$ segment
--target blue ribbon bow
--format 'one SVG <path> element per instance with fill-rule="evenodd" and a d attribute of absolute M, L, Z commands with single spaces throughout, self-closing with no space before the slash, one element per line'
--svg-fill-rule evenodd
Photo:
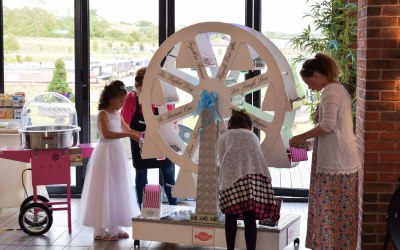
<path fill-rule="evenodd" d="M 198 106 L 195 112 L 194 113 L 194 117 L 201 114 L 202 111 L 207 108 L 212 116 L 215 124 L 220 121 L 220 118 L 216 108 L 216 103 L 218 96 L 217 92 L 211 91 L 209 94 L 206 90 L 202 90 L 200 94 L 200 98 L 198 102 Z M 205 121 L 207 125 L 209 122 L 210 117 L 208 117 Z"/>

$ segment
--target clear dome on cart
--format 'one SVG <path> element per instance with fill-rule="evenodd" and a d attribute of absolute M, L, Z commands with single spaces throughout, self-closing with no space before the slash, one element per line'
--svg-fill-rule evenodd
<path fill-rule="evenodd" d="M 23 128 L 29 127 L 44 126 L 52 126 L 56 125 L 65 126 L 78 126 L 77 113 L 75 108 L 75 104 L 70 101 L 67 97 L 58 93 L 52 92 L 45 92 L 34 96 L 26 102 L 21 113 L 22 125 Z"/>

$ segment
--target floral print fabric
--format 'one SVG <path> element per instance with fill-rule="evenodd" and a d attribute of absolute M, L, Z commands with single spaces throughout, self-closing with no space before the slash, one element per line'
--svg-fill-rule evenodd
<path fill-rule="evenodd" d="M 317 173 L 316 168 L 316 149 L 319 145 L 314 146 L 309 195 L 308 221 L 307 226 L 306 247 L 313 249 L 334 249 L 353 250 L 357 248 L 358 212 L 358 196 L 358 173 L 348 174 L 331 174 Z"/>

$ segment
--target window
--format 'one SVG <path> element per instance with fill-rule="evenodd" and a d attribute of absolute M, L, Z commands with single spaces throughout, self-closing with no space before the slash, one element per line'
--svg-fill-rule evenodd
<path fill-rule="evenodd" d="M 311 6 L 317 0 L 304 1 L 282 0 L 270 0 L 262 2 L 262 33 L 274 43 L 281 51 L 292 66 L 293 71 L 296 83 L 296 88 L 299 96 L 304 96 L 306 85 L 300 81 L 298 73 L 300 65 L 293 65 L 293 59 L 300 51 L 293 50 L 290 46 L 290 40 L 295 36 L 300 34 L 305 27 L 306 29 L 308 25 L 312 26 L 312 20 L 308 17 L 304 17 L 306 13 L 309 13 Z"/>
<path fill-rule="evenodd" d="M 217 0 L 219 1 L 211 0 L 194 1 L 180 0 L 176 0 L 175 5 L 176 9 L 175 14 L 176 14 L 175 21 L 176 22 L 175 29 L 177 31 L 183 28 L 199 22 L 220 22 L 240 24 L 245 25 L 245 0 Z"/>
<path fill-rule="evenodd" d="M 302 81 L 298 73 L 301 67 L 301 63 L 294 64 L 293 59 L 301 52 L 291 48 L 290 39 L 298 35 L 309 25 L 312 27 L 311 19 L 303 16 L 307 13 L 309 13 L 311 6 L 316 0 L 305 1 L 283 0 L 270 0 L 262 2 L 262 33 L 274 43 L 284 55 L 291 66 L 296 86 L 297 94 L 300 98 L 307 94 L 307 87 Z M 282 190 L 277 191 L 277 195 L 284 195 L 303 196 L 307 193 L 303 191 L 309 189 L 310 171 L 308 162 L 303 162 L 291 169 L 282 169 L 270 168 L 274 188 L 280 188 L 284 190 L 289 189 L 285 194 Z M 312 125 L 309 120 L 310 115 L 308 107 L 301 102 L 294 103 L 295 112 L 290 113 L 294 121 L 292 127 L 284 130 L 281 132 L 286 147 L 288 147 L 288 140 L 291 133 L 295 135 L 310 129 Z M 298 194 L 290 190 L 292 188 L 297 189 Z M 262 101 L 266 92 L 261 92 Z M 291 120 L 288 112 L 286 119 Z"/>
<path fill-rule="evenodd" d="M 140 67 L 147 66 L 158 47 L 158 0 L 136 1 L 116 0 L 112 1 L 104 0 L 91 0 L 89 4 L 90 8 L 90 91 L 91 141 L 95 142 L 98 138 L 96 125 L 96 121 L 98 112 L 97 107 L 100 94 L 105 85 L 114 80 L 122 80 L 129 89 L 133 89 L 135 72 Z M 130 149 L 129 140 L 127 139 L 126 148 L 130 156 Z"/>
<path fill-rule="evenodd" d="M 24 91 L 27 99 L 41 92 L 50 90 L 61 93 L 74 102 L 74 15 L 74 1 L 70 0 L 16 1 L 12 0 L 3 0 L 4 16 L 4 34 L 3 38 L 4 46 L 4 64 L 5 94 L 11 94 Z M 66 71 L 67 75 L 66 79 L 61 78 L 54 74 L 55 66 L 57 60 L 62 63 L 60 64 Z M 61 86 L 57 87 L 52 86 L 51 81 Z"/>
<path fill-rule="evenodd" d="M 3 38 L 4 48 L 4 84 L 5 94 L 13 94 L 16 92 L 25 92 L 25 101 L 38 94 L 48 91 L 57 92 L 67 97 L 71 102 L 75 102 L 74 91 L 75 74 L 74 53 L 74 0 L 49 0 L 33 1 L 23 0 L 19 1 L 11 0 L 3 0 L 3 10 L 4 34 Z M 75 168 L 71 168 L 71 186 L 76 185 Z"/>

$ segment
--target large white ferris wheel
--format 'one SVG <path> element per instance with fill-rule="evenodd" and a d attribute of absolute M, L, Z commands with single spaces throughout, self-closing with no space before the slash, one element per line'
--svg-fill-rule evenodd
<path fill-rule="evenodd" d="M 245 108 L 252 118 L 254 127 L 260 130 L 262 134 L 261 147 L 269 167 L 286 167 L 290 166 L 286 151 L 290 129 L 294 116 L 290 101 L 297 99 L 294 81 L 290 66 L 280 50 L 268 39 L 260 33 L 244 26 L 214 22 L 208 22 L 190 26 L 177 32 L 165 41 L 155 53 L 147 69 L 140 99 L 147 128 L 145 140 L 142 151 L 142 158 L 167 157 L 181 168 L 174 191 L 175 196 L 180 197 L 194 196 L 195 188 L 186 186 L 196 182 L 193 176 L 198 170 L 199 133 L 201 129 L 201 123 L 197 116 L 198 104 L 201 91 L 215 92 L 218 97 L 216 105 L 221 121 L 228 119 L 231 115 L 231 109 Z M 244 96 L 260 89 L 263 97 L 261 108 L 256 107 L 244 101 Z M 184 141 L 175 128 L 176 124 L 184 124 L 192 129 L 193 133 L 183 133 L 185 137 Z M 244 73 L 250 70 L 261 70 L 260 74 L 252 78 L 245 80 Z M 220 122 L 218 126 L 218 132 L 222 133 L 226 128 L 226 122 Z M 154 104 L 159 108 L 159 115 L 153 114 Z M 167 110 L 167 104 L 175 104 L 175 109 Z"/>

